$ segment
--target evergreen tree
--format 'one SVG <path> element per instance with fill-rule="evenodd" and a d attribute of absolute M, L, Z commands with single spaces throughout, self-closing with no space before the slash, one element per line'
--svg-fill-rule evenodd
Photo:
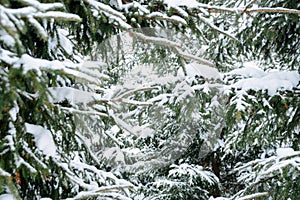
<path fill-rule="evenodd" d="M 118 1 L 72 0 L 57 2 L 29 0 L 3 0 L 0 6 L 1 75 L 0 112 L 1 147 L 0 174 L 0 197 L 8 196 L 17 199 L 39 199 L 48 197 L 52 199 L 156 199 L 248 199 L 259 198 L 282 199 L 299 199 L 299 191 L 299 79 L 299 63 L 299 4 L 292 1 L 204 1 L 200 3 L 196 1 Z M 264 70 L 246 66 L 249 60 L 259 60 Z M 285 71 L 271 72 L 274 68 Z M 97 62 L 86 61 L 87 57 Z"/>

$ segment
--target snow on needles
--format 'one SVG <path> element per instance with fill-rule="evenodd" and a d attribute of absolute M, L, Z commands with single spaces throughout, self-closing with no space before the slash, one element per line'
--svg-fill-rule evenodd
<path fill-rule="evenodd" d="M 59 61 L 55 60 L 56 61 L 49 61 L 44 59 L 40 59 L 32 57 L 26 54 L 23 54 L 20 59 L 16 62 L 14 66 L 15 68 L 19 68 L 21 67 L 23 68 L 23 72 L 25 73 L 28 71 L 32 70 L 36 70 L 38 73 L 38 75 L 41 75 L 41 71 L 39 70 L 44 69 L 61 70 L 65 68 L 63 64 Z"/>
<path fill-rule="evenodd" d="M 194 62 L 193 62 L 186 65 L 185 66 L 186 73 L 188 77 L 202 76 L 207 79 L 220 79 L 221 77 L 217 69 L 212 67 Z M 181 68 L 178 71 L 178 75 L 183 76 L 184 76 L 184 74 Z"/>
<path fill-rule="evenodd" d="M 15 199 L 13 195 L 11 194 L 3 194 L 1 195 L 0 196 L 0 200 L 14 200 Z"/>
<path fill-rule="evenodd" d="M 258 91 L 260 90 L 268 92 L 268 95 L 273 96 L 280 90 L 291 90 L 299 84 L 300 78 L 300 74 L 296 71 L 285 71 L 269 72 L 265 72 L 256 68 L 252 67 L 246 67 L 244 68 L 237 69 L 225 74 L 225 79 L 229 80 L 231 76 L 232 77 L 239 77 L 244 78 L 234 83 L 229 86 L 231 88 L 246 90 L 253 90 Z"/>
<path fill-rule="evenodd" d="M 195 0 L 166 0 L 164 1 L 168 6 L 173 7 L 182 6 L 193 7 L 197 7 L 199 4 L 200 3 Z"/>
<path fill-rule="evenodd" d="M 44 155 L 49 156 L 55 156 L 57 148 L 54 142 L 52 135 L 50 131 L 46 129 L 41 126 L 36 125 L 27 123 L 25 123 L 26 128 L 27 132 L 33 135 L 37 148 L 42 151 Z"/>

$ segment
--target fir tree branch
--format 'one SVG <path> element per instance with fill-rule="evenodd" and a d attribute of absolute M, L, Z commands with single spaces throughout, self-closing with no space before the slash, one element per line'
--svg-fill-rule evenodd
<path fill-rule="evenodd" d="M 140 88 L 128 91 L 127 91 L 116 98 L 117 99 L 119 99 L 127 97 L 134 94 L 134 93 L 138 92 L 147 91 L 157 90 L 160 88 L 156 87 L 146 87 L 144 88 Z"/>
<path fill-rule="evenodd" d="M 300 10 L 292 9 L 283 8 L 279 7 L 275 8 L 268 8 L 263 7 L 259 8 L 255 8 L 243 10 L 244 11 L 240 10 L 239 12 L 244 13 L 282 13 L 295 14 L 300 15 Z"/>
<path fill-rule="evenodd" d="M 38 10 L 42 11 L 46 11 L 51 9 L 52 10 L 56 9 L 60 9 L 64 8 L 64 5 L 61 3 L 40 3 L 39 1 L 33 0 L 18 0 L 18 1 L 27 6 L 31 6 L 37 9 Z"/>
<path fill-rule="evenodd" d="M 142 19 L 151 20 L 157 20 L 166 21 L 179 24 L 187 25 L 186 21 L 182 18 L 174 15 L 170 17 L 166 16 L 152 15 L 147 15 L 145 16 L 138 16 L 142 18 Z"/>
<path fill-rule="evenodd" d="M 108 196 L 109 194 L 110 193 L 106 194 L 104 193 L 107 192 L 114 190 L 131 189 L 135 186 L 132 185 L 115 185 L 111 186 L 106 186 L 102 187 L 96 191 L 84 191 L 79 193 L 74 197 L 70 199 L 75 200 L 80 200 L 94 197 L 103 196 Z M 118 196 L 120 196 L 119 194 Z"/>
<path fill-rule="evenodd" d="M 198 16 L 201 21 L 202 21 L 210 27 L 215 30 L 234 40 L 239 41 L 238 39 L 229 33 L 223 30 L 216 26 L 212 23 L 208 21 L 208 18 L 207 20 L 204 16 L 203 18 L 200 14 Z"/>
<path fill-rule="evenodd" d="M 248 9 L 247 7 L 245 8 L 231 8 L 216 6 L 212 6 L 206 5 L 202 7 L 206 9 L 207 9 L 209 13 L 235 13 L 239 14 L 246 13 L 284 13 L 295 14 L 299 15 L 300 14 L 300 10 L 295 9 L 291 9 L 279 7 L 271 8 L 267 7 L 253 8 Z M 196 13 L 203 13 L 198 10 L 192 12 Z"/>
<path fill-rule="evenodd" d="M 245 6 L 245 10 L 251 7 L 257 0 L 253 0 L 251 1 Z"/>
<path fill-rule="evenodd" d="M 69 13 L 66 13 L 58 11 L 48 11 L 50 12 L 42 13 L 36 13 L 32 15 L 32 16 L 36 18 L 47 19 L 51 18 L 58 21 L 77 21 L 77 22 L 81 21 L 81 18 L 77 15 Z"/>
<path fill-rule="evenodd" d="M 60 109 L 65 110 L 72 113 L 82 114 L 87 115 L 97 115 L 103 117 L 108 117 L 108 115 L 104 113 L 95 111 L 92 111 L 80 110 L 72 108 L 64 107 L 60 107 Z"/>
<path fill-rule="evenodd" d="M 202 58 L 199 57 L 183 51 L 181 45 L 177 43 L 164 38 L 153 37 L 151 36 L 147 36 L 141 33 L 131 32 L 129 33 L 142 40 L 150 42 L 166 47 L 172 48 L 176 51 L 175 52 L 179 54 L 179 56 L 199 62 L 201 64 L 207 65 L 211 67 L 215 67 L 215 65 L 211 62 Z"/>
<path fill-rule="evenodd" d="M 257 193 L 249 195 L 242 197 L 237 198 L 237 200 L 253 200 L 254 198 L 265 197 L 269 196 L 268 192 L 263 192 L 261 193 Z"/>

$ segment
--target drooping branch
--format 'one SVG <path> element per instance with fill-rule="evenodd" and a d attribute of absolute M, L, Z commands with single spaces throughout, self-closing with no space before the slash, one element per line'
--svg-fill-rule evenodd
<path fill-rule="evenodd" d="M 141 33 L 131 32 L 129 33 L 133 35 L 133 36 L 139 39 L 155 44 L 166 47 L 173 48 L 174 50 L 180 57 L 193 60 L 205 65 L 212 67 L 215 67 L 215 65 L 211 62 L 207 60 L 183 51 L 181 46 L 180 44 L 164 38 L 153 37 L 151 36 L 147 36 Z"/>
<path fill-rule="evenodd" d="M 238 41 L 238 39 L 229 33 L 221 29 L 215 25 L 213 23 L 209 22 L 207 18 L 203 17 L 199 14 L 198 16 L 201 21 L 202 21 L 213 29 L 214 29 L 219 32 L 225 35 L 234 40 Z"/>

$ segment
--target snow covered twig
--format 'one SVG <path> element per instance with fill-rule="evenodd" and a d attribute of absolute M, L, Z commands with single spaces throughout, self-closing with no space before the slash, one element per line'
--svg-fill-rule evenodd
<path fill-rule="evenodd" d="M 239 198 L 235 199 L 238 200 L 249 200 L 260 197 L 265 197 L 269 195 L 268 192 L 263 192 L 261 193 L 257 193 L 249 195 Z"/>
<path fill-rule="evenodd" d="M 229 33 L 221 29 L 210 22 L 206 18 L 201 16 L 201 14 L 198 15 L 198 16 L 201 21 L 202 21 L 213 29 L 214 29 L 219 32 L 225 35 L 234 40 L 238 41 L 238 39 Z"/>
<path fill-rule="evenodd" d="M 168 16 L 159 12 L 154 12 L 148 15 L 142 16 L 139 17 L 150 20 L 157 20 L 166 21 L 170 22 L 175 23 L 186 25 L 187 25 L 187 22 L 182 18 L 176 15 Z"/>
<path fill-rule="evenodd" d="M 33 0 L 17 0 L 20 2 L 25 5 L 34 7 L 35 8 L 41 11 L 46 11 L 52 9 L 59 9 L 64 8 L 64 5 L 61 3 L 40 3 L 39 1 Z"/>
<path fill-rule="evenodd" d="M 78 194 L 75 197 L 67 199 L 70 200 L 78 200 L 85 199 L 93 197 L 103 196 L 108 196 L 109 194 L 108 192 L 107 195 L 105 195 L 105 192 L 107 192 L 114 190 L 130 189 L 133 188 L 133 185 L 114 185 L 112 186 L 106 186 L 102 187 L 95 191 L 83 191 Z M 120 196 L 120 194 L 117 195 Z"/>
<path fill-rule="evenodd" d="M 196 56 L 185 52 L 180 49 L 182 49 L 180 44 L 177 43 L 164 38 L 160 38 L 149 36 L 147 36 L 141 33 L 131 32 L 130 32 L 133 36 L 139 39 L 156 44 L 167 47 L 174 48 L 176 53 L 177 53 L 184 58 L 190 59 L 198 62 L 201 64 L 207 65 L 211 67 L 212 67 L 216 66 L 211 62 L 202 58 Z"/>
<path fill-rule="evenodd" d="M 127 23 L 126 22 L 126 18 L 122 13 L 115 10 L 109 6 L 100 2 L 93 0 L 84 0 L 84 2 L 85 2 L 93 7 L 97 10 L 103 13 L 111 19 L 115 20 L 122 28 L 126 29 L 130 29 L 132 27 Z"/>
<path fill-rule="evenodd" d="M 253 8 L 248 8 L 247 6 L 243 8 L 229 8 L 221 6 L 212 6 L 204 4 L 203 3 L 202 7 L 208 10 L 209 13 L 220 13 L 224 12 L 239 13 L 239 14 L 246 13 L 285 13 L 296 14 L 300 14 L 300 10 L 294 9 L 285 8 L 279 7 L 271 8 L 267 7 Z"/>
<path fill-rule="evenodd" d="M 279 7 L 273 8 L 267 8 L 261 7 L 263 8 L 254 8 L 248 9 L 241 11 L 238 12 L 244 13 L 242 12 L 247 13 L 254 13 L 252 12 L 261 13 L 284 13 L 295 14 L 300 15 L 300 10 L 292 9 L 283 8 Z"/>

